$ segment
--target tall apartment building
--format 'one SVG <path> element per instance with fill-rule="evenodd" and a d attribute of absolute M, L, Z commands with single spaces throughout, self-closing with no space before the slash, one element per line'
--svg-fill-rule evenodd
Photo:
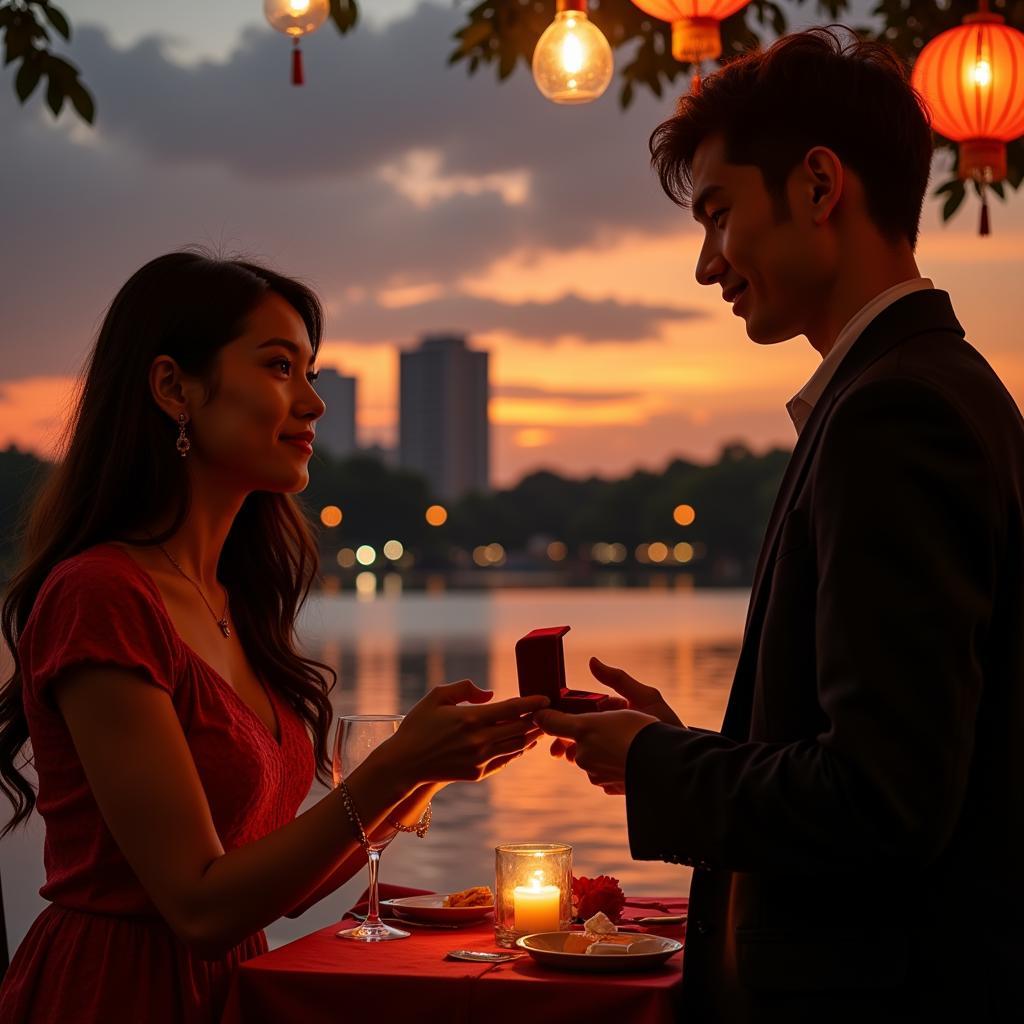
<path fill-rule="evenodd" d="M 317 438 L 315 444 L 333 456 L 341 458 L 354 454 L 356 447 L 356 410 L 357 378 L 346 376 L 332 369 L 321 368 L 315 387 L 326 406 L 326 411 L 316 425 Z"/>
<path fill-rule="evenodd" d="M 417 349 L 400 353 L 400 464 L 426 475 L 438 499 L 453 500 L 470 491 L 488 489 L 490 464 L 488 411 L 489 383 L 488 375 L 489 353 L 468 348 L 465 336 L 455 335 L 426 336 Z"/>

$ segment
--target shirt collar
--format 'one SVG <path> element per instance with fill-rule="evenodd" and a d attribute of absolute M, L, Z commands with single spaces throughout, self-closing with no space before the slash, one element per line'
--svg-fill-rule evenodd
<path fill-rule="evenodd" d="M 884 290 L 864 305 L 846 324 L 839 333 L 832 348 L 800 391 L 788 402 L 786 406 L 798 435 L 843 359 L 866 328 L 883 310 L 905 296 L 918 291 L 934 288 L 933 282 L 926 278 L 913 278 Z"/>

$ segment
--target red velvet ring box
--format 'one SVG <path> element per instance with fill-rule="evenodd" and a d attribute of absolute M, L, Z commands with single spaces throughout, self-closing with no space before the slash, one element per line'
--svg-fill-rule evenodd
<path fill-rule="evenodd" d="M 520 694 L 524 696 L 541 695 L 549 698 L 551 708 L 568 713 L 585 713 L 605 710 L 609 702 L 609 695 L 567 688 L 562 637 L 570 630 L 568 626 L 535 629 L 519 640 L 515 647 Z"/>

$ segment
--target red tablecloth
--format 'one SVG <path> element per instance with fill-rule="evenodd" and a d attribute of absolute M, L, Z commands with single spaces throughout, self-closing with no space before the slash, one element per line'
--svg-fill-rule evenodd
<path fill-rule="evenodd" d="M 377 944 L 363 944 L 335 939 L 338 923 L 242 964 L 235 977 L 222 1024 L 280 1024 L 292 1021 L 311 1024 L 368 1019 L 378 1021 L 444 1021 L 453 1024 L 537 1024 L 548 1021 L 621 1021 L 630 1024 L 668 1024 L 676 1019 L 675 1006 L 681 984 L 680 953 L 655 971 L 632 974 L 599 974 L 553 971 L 528 958 L 494 965 L 443 960 L 446 951 L 458 948 L 496 950 L 492 920 L 457 930 L 408 929 L 414 933 L 407 939 Z M 678 925 L 647 929 L 680 940 L 684 931 Z M 658 899 L 676 913 L 686 910 L 686 899 Z M 662 911 L 629 908 L 625 918 L 654 915 Z"/>

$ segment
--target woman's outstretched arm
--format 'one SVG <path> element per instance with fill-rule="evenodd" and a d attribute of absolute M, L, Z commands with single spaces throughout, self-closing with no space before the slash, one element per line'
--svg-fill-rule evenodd
<path fill-rule="evenodd" d="M 225 853 L 214 826 L 206 797 L 177 715 L 168 695 L 126 669 L 90 668 L 67 673 L 55 685 L 55 695 L 100 810 L 116 842 L 160 913 L 180 938 L 206 957 L 217 957 L 246 937 L 304 902 L 348 860 L 362 854 L 338 790 L 331 792 L 288 824 L 254 842 Z M 491 761 L 522 749 L 536 735 L 528 716 L 545 702 L 527 697 L 487 705 L 490 695 L 466 681 L 434 689 L 417 704 L 394 737 L 374 750 L 346 781 L 367 833 L 378 826 L 389 812 L 425 783 L 483 778 Z M 455 706 L 464 699 L 482 706 Z"/>

